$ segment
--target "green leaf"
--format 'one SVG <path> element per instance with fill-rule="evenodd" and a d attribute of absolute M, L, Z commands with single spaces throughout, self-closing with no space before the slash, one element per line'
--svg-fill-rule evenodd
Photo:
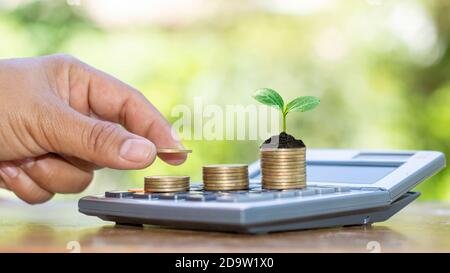
<path fill-rule="evenodd" d="M 286 107 L 286 113 L 293 111 L 298 112 L 303 112 L 308 111 L 316 107 L 320 102 L 321 101 L 317 98 L 312 96 L 303 96 L 295 99 L 288 103 Z"/>
<path fill-rule="evenodd" d="M 284 102 L 282 98 L 275 90 L 268 88 L 262 88 L 257 90 L 253 96 L 257 101 L 263 104 L 274 107 L 282 111 L 283 111 L 284 107 Z"/>

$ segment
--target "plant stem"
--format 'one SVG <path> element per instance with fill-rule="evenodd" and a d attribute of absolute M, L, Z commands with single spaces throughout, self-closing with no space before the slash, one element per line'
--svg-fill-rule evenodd
<path fill-rule="evenodd" d="M 283 132 L 286 132 L 286 117 L 287 113 L 284 113 L 283 111 Z"/>

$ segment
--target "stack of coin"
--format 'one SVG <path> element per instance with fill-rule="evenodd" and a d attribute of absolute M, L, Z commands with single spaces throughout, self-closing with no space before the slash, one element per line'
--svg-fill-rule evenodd
<path fill-rule="evenodd" d="M 248 171 L 248 166 L 241 164 L 224 164 L 222 165 L 207 165 L 203 167 L 203 176 L 204 190 L 217 191 L 222 191 L 243 190 L 248 189 L 249 184 Z"/>
<path fill-rule="evenodd" d="M 189 190 L 189 176 L 145 176 L 144 192 L 159 192 L 163 193 L 168 192 L 183 192 Z"/>
<path fill-rule="evenodd" d="M 306 148 L 263 148 L 260 150 L 261 162 L 262 187 L 266 189 L 281 190 L 303 188 L 306 186 L 306 173 L 305 154 Z"/>

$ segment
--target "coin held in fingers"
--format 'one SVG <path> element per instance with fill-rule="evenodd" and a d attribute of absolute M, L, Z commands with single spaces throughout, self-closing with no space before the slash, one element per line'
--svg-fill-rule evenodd
<path fill-rule="evenodd" d="M 192 150 L 188 149 L 172 148 L 157 148 L 157 154 L 185 154 L 192 153 Z"/>

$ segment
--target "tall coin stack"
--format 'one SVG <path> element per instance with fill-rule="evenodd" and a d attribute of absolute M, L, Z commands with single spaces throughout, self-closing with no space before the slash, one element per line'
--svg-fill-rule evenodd
<path fill-rule="evenodd" d="M 175 192 L 184 192 L 189 190 L 189 176 L 148 176 L 144 178 L 145 182 L 144 187 L 144 191 L 148 193 L 151 192 L 158 192 L 162 193 Z"/>
<path fill-rule="evenodd" d="M 306 173 L 305 154 L 306 148 L 263 148 L 260 150 L 261 162 L 262 187 L 266 189 L 279 190 L 304 188 L 306 185 Z"/>
<path fill-rule="evenodd" d="M 224 191 L 243 190 L 248 189 L 249 184 L 248 171 L 248 166 L 241 164 L 224 164 L 222 165 L 209 165 L 203 166 L 203 176 L 204 190 L 217 191 Z"/>

